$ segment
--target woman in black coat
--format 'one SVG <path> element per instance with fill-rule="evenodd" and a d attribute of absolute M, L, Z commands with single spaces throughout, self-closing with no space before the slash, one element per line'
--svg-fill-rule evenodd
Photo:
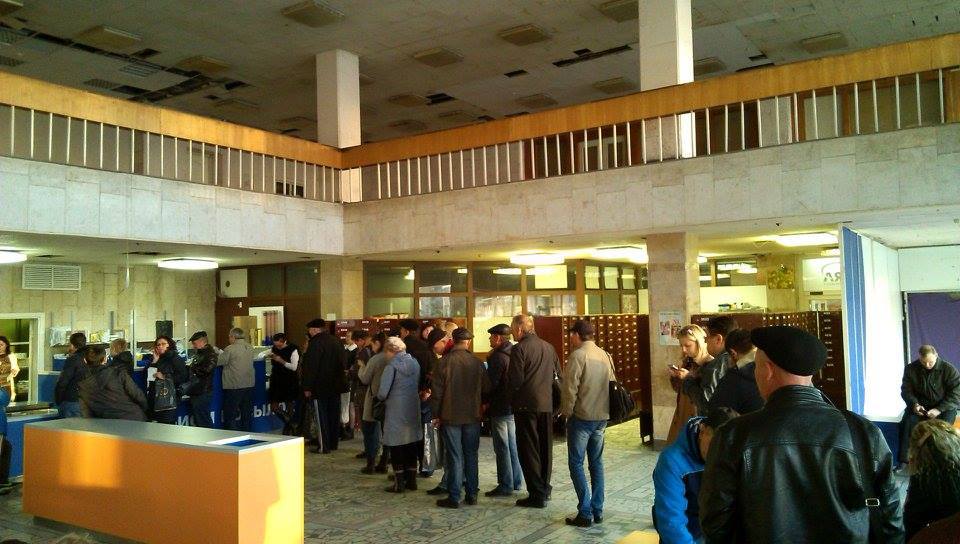
<path fill-rule="evenodd" d="M 79 384 L 81 409 L 85 418 L 121 419 L 136 421 L 146 421 L 147 398 L 130 376 L 128 370 L 133 364 L 133 358 L 130 352 L 124 351 L 117 354 L 108 361 L 105 360 L 102 347 L 89 348 L 86 358 L 90 368 L 90 375 Z"/>
<path fill-rule="evenodd" d="M 148 368 L 155 368 L 156 372 L 148 390 L 148 400 L 153 420 L 162 423 L 173 424 L 177 423 L 176 407 L 158 411 L 155 409 L 156 391 L 157 380 L 161 380 L 165 378 L 172 378 L 177 390 L 176 397 L 180 397 L 180 389 L 189 379 L 189 370 L 177 351 L 175 342 L 168 336 L 161 335 L 156 339 L 153 351 L 153 360 Z"/>

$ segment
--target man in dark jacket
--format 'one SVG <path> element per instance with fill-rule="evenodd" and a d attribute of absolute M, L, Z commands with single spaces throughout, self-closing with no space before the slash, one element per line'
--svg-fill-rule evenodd
<path fill-rule="evenodd" d="M 708 543 L 756 542 L 773 543 L 813 542 L 903 542 L 904 532 L 892 456 L 880 431 L 864 417 L 832 407 L 812 385 L 812 375 L 825 365 L 827 349 L 816 337 L 792 326 L 761 327 L 752 331 L 752 341 L 757 347 L 756 366 L 757 386 L 766 403 L 762 410 L 736 418 L 717 430 L 707 458 L 699 500 L 701 527 Z"/>
<path fill-rule="evenodd" d="M 432 412 L 435 416 L 434 424 L 438 425 L 443 435 L 446 452 L 444 469 L 448 483 L 448 497 L 437 501 L 437 506 L 448 508 L 458 508 L 460 504 L 461 485 L 449 485 L 449 483 L 465 481 L 465 502 L 469 505 L 476 505 L 479 484 L 478 461 L 482 399 L 489 391 L 490 383 L 482 362 L 469 351 L 473 334 L 465 328 L 458 328 L 452 334 L 454 345 L 451 351 L 438 362 L 433 380 Z"/>
<path fill-rule="evenodd" d="M 302 386 L 305 397 L 314 404 L 317 413 L 319 430 L 318 437 L 319 444 L 316 452 L 321 453 L 329 453 L 338 449 L 340 429 L 340 394 L 346 390 L 344 369 L 346 358 L 346 351 L 340 341 L 328 331 L 324 320 L 317 318 L 307 324 L 308 334 L 310 338 L 308 346 L 302 358 Z"/>
<path fill-rule="evenodd" d="M 496 461 L 498 486 L 484 495 L 490 497 L 501 497 L 512 496 L 515 491 L 520 491 L 522 484 L 522 476 L 517 448 L 516 427 L 507 389 L 507 377 L 512 347 L 510 340 L 510 326 L 505 324 L 500 324 L 488 329 L 491 350 L 486 358 L 488 376 L 491 384 L 487 414 L 490 418 L 491 434 Z"/>
<path fill-rule="evenodd" d="M 905 367 L 902 384 L 901 395 L 907 407 L 900 424 L 900 441 L 899 460 L 903 463 L 908 462 L 908 445 L 914 426 L 924 419 L 940 419 L 954 425 L 960 403 L 960 372 L 950 363 L 940 358 L 934 346 L 924 345 L 919 348 L 919 358 Z"/>
<path fill-rule="evenodd" d="M 196 351 L 192 358 L 189 366 L 191 375 L 190 388 L 186 393 L 190 396 L 190 400 L 194 426 L 206 428 L 214 428 L 213 418 L 210 407 L 212 397 L 214 372 L 218 361 L 217 349 L 209 343 L 206 331 L 198 331 L 190 337 L 191 345 Z"/>
<path fill-rule="evenodd" d="M 553 398 L 553 384 L 555 377 L 559 375 L 559 362 L 554 346 L 536 336 L 532 315 L 519 314 L 511 321 L 512 334 L 518 343 L 512 347 L 507 377 L 510 399 L 516 425 L 519 460 L 527 486 L 528 497 L 518 500 L 516 504 L 522 507 L 544 508 L 551 495 Z"/>
<path fill-rule="evenodd" d="M 79 383 L 80 402 L 84 417 L 92 418 L 119 419 L 138 421 L 146 421 L 147 401 L 145 394 L 136 384 L 126 370 L 133 364 L 133 358 L 130 352 L 126 351 L 120 353 L 106 363 L 103 348 L 92 347 L 87 350 L 86 360 L 90 369 L 90 375 Z"/>
<path fill-rule="evenodd" d="M 707 352 L 715 359 L 698 368 L 697 372 L 684 379 L 682 383 L 683 392 L 694 402 L 700 414 L 706 414 L 709 408 L 708 404 L 719 382 L 733 365 L 730 356 L 725 349 L 725 340 L 730 333 L 738 328 L 736 320 L 730 316 L 722 315 L 711 318 L 705 327 Z"/>
<path fill-rule="evenodd" d="M 725 344 L 731 359 L 734 363 L 720 381 L 708 403 L 708 408 L 726 407 L 742 414 L 751 413 L 763 407 L 763 400 L 757 387 L 755 375 L 755 365 L 756 347 L 751 343 L 749 331 L 742 329 L 736 329 L 727 336 Z"/>
<path fill-rule="evenodd" d="M 58 378 L 55 388 L 55 401 L 57 405 L 60 417 L 65 418 L 82 416 L 79 400 L 79 384 L 88 374 L 84 359 L 86 352 L 86 335 L 81 332 L 74 332 L 69 339 L 68 356 Z"/>

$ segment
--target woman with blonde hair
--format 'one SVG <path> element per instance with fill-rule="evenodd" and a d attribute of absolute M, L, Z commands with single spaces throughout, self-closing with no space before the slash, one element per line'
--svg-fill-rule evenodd
<path fill-rule="evenodd" d="M 671 364 L 668 369 L 670 376 L 671 385 L 677 393 L 677 404 L 667 439 L 668 443 L 672 443 L 690 418 L 698 415 L 696 406 L 691 398 L 683 393 L 683 380 L 692 376 L 696 376 L 701 366 L 713 360 L 707 349 L 705 330 L 698 325 L 691 324 L 681 328 L 677 335 L 681 349 L 681 360 L 679 364 Z"/>
<path fill-rule="evenodd" d="M 129 344 L 124 338 L 116 338 L 109 343 L 109 361 L 113 361 L 119 355 L 125 352 L 129 352 Z M 126 370 L 132 376 L 135 369 L 135 363 L 131 352 Z M 124 360 L 128 360 L 125 356 Z"/>
<path fill-rule="evenodd" d="M 951 516 L 960 512 L 960 431 L 943 420 L 931 419 L 919 423 L 913 430 L 910 437 L 909 452 L 910 480 L 904 510 L 904 524 L 908 541 L 918 532 L 929 524 Z"/>

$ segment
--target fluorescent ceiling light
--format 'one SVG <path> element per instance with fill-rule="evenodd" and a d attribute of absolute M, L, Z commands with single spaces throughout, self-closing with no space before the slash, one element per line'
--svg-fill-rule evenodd
<path fill-rule="evenodd" d="M 815 246 L 826 245 L 834 245 L 838 243 L 836 235 L 828 232 L 820 232 L 816 233 L 810 233 L 786 235 L 779 235 L 775 237 L 776 242 L 783 246 L 790 247 Z"/>
<path fill-rule="evenodd" d="M 839 248 L 829 248 L 831 249 L 826 249 L 822 251 L 821 252 L 821 256 L 839 256 L 840 252 Z"/>
<path fill-rule="evenodd" d="M 708 282 L 712 280 L 712 277 L 709 275 L 703 275 L 699 276 L 699 281 L 704 282 Z"/>
<path fill-rule="evenodd" d="M 703 255 L 699 256 L 698 255 L 697 262 L 700 264 L 705 264 L 708 262 L 708 258 L 705 256 L 701 256 Z"/>
<path fill-rule="evenodd" d="M 6 264 L 23 262 L 27 259 L 26 255 L 16 251 L 0 250 L 0 264 Z"/>
<path fill-rule="evenodd" d="M 634 259 L 646 257 L 646 248 L 637 246 L 619 246 L 613 247 L 596 248 L 592 250 L 592 256 L 599 259 Z"/>
<path fill-rule="evenodd" d="M 552 253 L 533 253 L 531 254 L 524 254 L 514 255 L 510 257 L 510 262 L 513 264 L 530 266 L 545 265 L 556 265 L 563 264 L 565 260 L 563 255 Z"/>
<path fill-rule="evenodd" d="M 458 274 L 467 274 L 468 272 L 469 271 L 465 268 L 458 268 L 457 271 Z"/>
<path fill-rule="evenodd" d="M 181 270 L 209 270 L 218 268 L 218 264 L 216 261 L 201 259 L 178 258 L 174 259 L 169 259 L 158 262 L 158 267 L 166 269 Z"/>
<path fill-rule="evenodd" d="M 415 271 L 411 268 L 406 275 L 404 277 L 405 280 L 414 280 L 415 276 Z"/>
<path fill-rule="evenodd" d="M 493 274 L 502 275 L 521 275 L 521 268 L 498 268 L 493 270 Z"/>

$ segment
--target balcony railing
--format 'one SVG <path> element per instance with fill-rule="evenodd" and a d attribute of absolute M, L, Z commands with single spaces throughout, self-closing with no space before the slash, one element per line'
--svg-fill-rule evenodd
<path fill-rule="evenodd" d="M 945 123 L 948 118 L 944 75 L 957 69 L 951 66 L 828 87 L 799 90 L 795 92 L 629 121 L 464 149 L 387 161 L 360 167 L 361 200 L 369 201 L 598 171 L 831 138 L 889 131 Z"/>
<path fill-rule="evenodd" d="M 115 172 L 136 174 L 160 178 L 331 202 L 341 202 L 341 169 L 302 161 L 150 132 L 4 104 L 0 104 L 0 155 Z"/>

